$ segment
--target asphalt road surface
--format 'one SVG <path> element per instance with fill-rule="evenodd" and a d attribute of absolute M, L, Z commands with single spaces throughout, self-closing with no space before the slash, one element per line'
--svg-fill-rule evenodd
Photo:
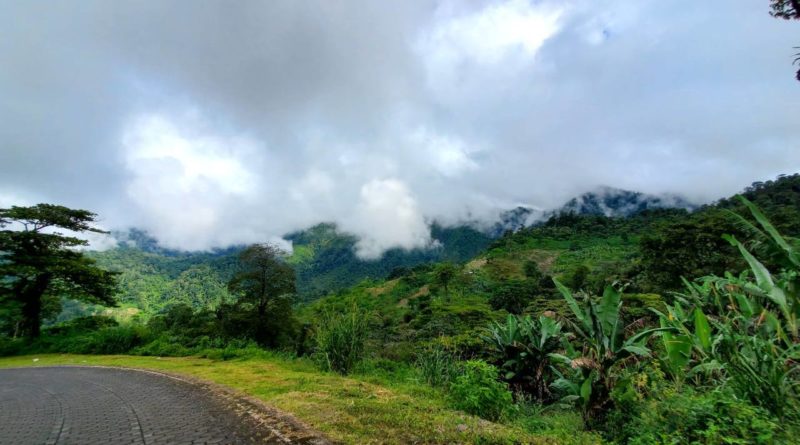
<path fill-rule="evenodd" d="M 69 367 L 0 369 L 0 445 L 55 444 L 252 444 L 323 443 L 309 440 L 294 441 L 254 420 L 251 411 L 215 394 L 206 387 L 162 374 L 110 368 Z"/>

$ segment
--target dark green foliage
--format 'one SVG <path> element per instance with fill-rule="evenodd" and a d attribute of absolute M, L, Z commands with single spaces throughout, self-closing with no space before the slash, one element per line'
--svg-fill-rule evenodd
<path fill-rule="evenodd" d="M 770 0 L 770 6 L 771 10 L 770 14 L 777 18 L 789 20 L 790 19 L 800 19 L 800 1 L 796 0 Z"/>
<path fill-rule="evenodd" d="M 545 316 L 540 316 L 536 319 L 509 315 L 504 323 L 495 323 L 489 327 L 488 332 L 484 339 L 498 356 L 498 365 L 503 373 L 502 378 L 517 392 L 522 392 L 532 395 L 536 401 L 543 402 L 550 401 L 551 395 L 549 386 L 553 379 L 549 353 L 553 353 L 560 349 L 561 335 L 561 324 L 553 319 Z"/>
<path fill-rule="evenodd" d="M 607 287 L 602 297 L 596 298 L 587 296 L 581 301 L 576 300 L 571 291 L 556 280 L 556 284 L 573 313 L 575 322 L 570 326 L 577 340 L 577 346 L 567 345 L 566 355 L 558 354 L 551 354 L 552 358 L 558 360 L 568 367 L 567 372 L 554 382 L 554 386 L 566 394 L 565 401 L 574 403 L 580 408 L 587 426 L 593 427 L 601 423 L 611 407 L 611 392 L 615 385 L 615 369 L 630 359 L 649 356 L 650 352 L 646 345 L 647 338 L 654 333 L 673 328 L 648 329 L 637 332 L 626 332 L 621 312 L 622 304 L 621 294 L 611 286 Z"/>
<path fill-rule="evenodd" d="M 724 390 L 698 393 L 688 388 L 681 390 L 658 394 L 652 394 L 650 398 L 637 407 L 637 415 L 624 427 L 628 435 L 619 439 L 629 444 L 678 443 L 727 444 L 762 444 L 789 443 L 790 439 L 779 421 L 768 412 L 739 399 Z"/>
<path fill-rule="evenodd" d="M 521 314 L 540 291 L 539 282 L 528 279 L 526 280 L 509 280 L 495 287 L 490 290 L 491 294 L 489 301 L 490 306 L 495 310 L 504 310 L 512 314 Z"/>
<path fill-rule="evenodd" d="M 654 232 L 642 238 L 640 243 L 641 261 L 639 284 L 642 290 L 659 293 L 678 290 L 683 286 L 682 279 L 712 274 L 721 274 L 728 270 L 736 270 L 742 268 L 742 263 L 731 246 L 721 237 L 726 234 L 739 233 L 733 219 L 726 211 L 711 209 L 691 216 L 680 222 L 674 222 L 660 227 Z"/>
<path fill-rule="evenodd" d="M 96 267 L 95 262 L 74 248 L 88 245 L 87 241 L 55 232 L 44 231 L 61 229 L 76 232 L 87 232 L 106 233 L 92 226 L 97 215 L 84 210 L 75 210 L 51 204 L 40 204 L 30 207 L 12 207 L 0 211 L 0 245 L 0 304 L 7 319 L 0 323 L 8 329 L 13 326 L 14 330 L 11 334 L 19 334 L 34 338 L 40 336 L 42 319 L 59 314 L 61 299 L 66 297 L 92 303 L 112 305 L 116 304 L 114 297 L 116 286 L 115 274 Z M 12 229 L 4 229 L 11 224 Z"/>
<path fill-rule="evenodd" d="M 467 226 L 445 227 L 435 223 L 431 227 L 431 237 L 439 242 L 441 247 L 430 249 L 389 249 L 379 260 L 362 260 L 356 256 L 355 249 L 357 238 L 349 234 L 340 232 L 334 224 L 320 224 L 309 229 L 288 235 L 287 239 L 293 242 L 294 253 L 291 259 L 297 268 L 298 284 L 298 291 L 304 301 L 310 301 L 329 293 L 352 286 L 365 279 L 379 279 L 389 276 L 395 269 L 399 272 L 421 264 L 442 261 L 457 263 L 470 259 L 489 244 L 489 237 L 481 232 Z"/>
<path fill-rule="evenodd" d="M 538 265 L 535 261 L 528 260 L 523 263 L 523 272 L 526 278 L 534 282 L 539 283 L 543 280 L 547 278 L 540 269 Z"/>
<path fill-rule="evenodd" d="M 290 329 L 292 324 L 291 307 L 291 300 L 295 290 L 295 271 L 283 259 L 284 253 L 276 247 L 268 244 L 256 244 L 248 247 L 239 254 L 239 269 L 228 283 L 228 289 L 235 297 L 239 306 L 248 305 L 252 307 L 255 317 L 255 327 L 253 335 L 256 341 L 263 345 L 276 346 L 277 342 L 275 325 L 279 326 L 277 331 Z"/>
<path fill-rule="evenodd" d="M 449 288 L 456 276 L 458 272 L 458 268 L 450 262 L 444 262 L 439 264 L 438 264 L 434 270 L 434 277 L 435 283 L 443 289 L 445 297 L 449 297 Z"/>
<path fill-rule="evenodd" d="M 463 374 L 457 377 L 450 385 L 450 397 L 455 408 L 486 419 L 495 421 L 511 414 L 514 408 L 512 396 L 506 384 L 498 381 L 498 370 L 490 364 L 477 360 L 471 360 L 463 364 Z"/>

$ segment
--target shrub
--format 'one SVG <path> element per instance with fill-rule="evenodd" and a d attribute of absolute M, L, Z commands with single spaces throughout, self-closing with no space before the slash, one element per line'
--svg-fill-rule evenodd
<path fill-rule="evenodd" d="M 483 361 L 477 360 L 472 360 L 464 363 L 463 374 L 459 376 L 451 383 L 450 392 L 453 407 L 489 420 L 496 421 L 510 414 L 514 408 L 512 395 L 506 384 L 498 381 L 498 370 L 493 366 Z"/>
<path fill-rule="evenodd" d="M 487 334 L 483 338 L 498 355 L 500 366 L 503 371 L 503 378 L 517 391 L 521 391 L 533 395 L 539 402 L 548 401 L 550 394 L 548 387 L 553 380 L 549 354 L 556 352 L 560 348 L 561 324 L 553 319 L 545 316 L 541 316 L 533 320 L 529 315 L 524 317 L 509 315 L 504 323 L 495 322 L 489 328 Z"/>
<path fill-rule="evenodd" d="M 134 348 L 145 343 L 146 341 L 147 332 L 139 326 L 120 326 L 116 327 L 104 328 L 89 335 L 86 344 L 87 350 L 80 352 L 95 354 L 119 354 L 129 352 Z"/>
<path fill-rule="evenodd" d="M 461 370 L 453 354 L 449 352 L 440 346 L 434 346 L 423 351 L 418 354 L 415 363 L 424 381 L 435 387 L 446 387 L 454 380 Z"/>
<path fill-rule="evenodd" d="M 510 313 L 515 314 L 521 314 L 539 291 L 538 281 L 528 280 L 515 280 L 505 282 L 492 290 L 492 294 L 489 299 L 489 305 L 495 310 L 505 310 Z"/>
<path fill-rule="evenodd" d="M 786 439 L 777 420 L 765 410 L 738 399 L 726 391 L 716 391 L 700 394 L 685 389 L 664 397 L 652 397 L 641 406 L 638 417 L 634 418 L 627 430 L 630 434 L 626 442 L 632 445 L 659 443 L 700 443 L 709 445 L 724 444 L 762 444 L 781 443 Z"/>
<path fill-rule="evenodd" d="M 322 321 L 317 328 L 316 335 L 317 350 L 316 357 L 318 362 L 323 369 L 345 374 L 349 373 L 353 368 L 364 356 L 364 345 L 368 331 L 368 325 L 367 314 L 353 306 L 350 311 L 339 314 L 328 314 L 322 317 Z"/>
<path fill-rule="evenodd" d="M 191 351 L 175 340 L 167 337 L 162 336 L 147 344 L 134 349 L 131 354 L 150 356 L 186 356 L 191 354 Z"/>

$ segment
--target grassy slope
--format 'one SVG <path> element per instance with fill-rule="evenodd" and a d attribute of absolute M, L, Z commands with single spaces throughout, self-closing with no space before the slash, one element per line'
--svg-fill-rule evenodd
<path fill-rule="evenodd" d="M 309 361 L 283 358 L 267 354 L 260 357 L 227 361 L 215 361 L 193 357 L 165 358 L 126 356 L 91 356 L 50 354 L 44 355 L 0 358 L 0 367 L 70 365 L 96 365 L 146 368 L 188 375 L 240 390 L 293 415 L 337 441 L 352 444 L 465 443 L 501 444 L 522 443 L 538 444 L 551 443 L 601 443 L 596 436 L 580 431 L 580 420 L 576 414 L 553 412 L 534 420 L 541 432 L 534 434 L 525 431 L 522 425 L 503 425 L 489 422 L 449 409 L 443 393 L 409 379 L 403 379 L 390 383 L 388 378 L 359 376 L 346 377 L 318 372 Z"/>
<path fill-rule="evenodd" d="M 493 287 L 510 279 L 520 280 L 525 278 L 523 268 L 525 261 L 535 261 L 542 272 L 565 279 L 580 265 L 589 264 L 600 273 L 624 262 L 635 249 L 635 239 L 621 241 L 619 237 L 605 238 L 587 238 L 577 246 L 570 246 L 570 242 L 544 238 L 528 237 L 494 248 L 466 263 L 450 285 L 449 295 L 445 295 L 443 289 L 436 284 L 432 269 L 415 272 L 412 276 L 403 279 L 365 281 L 343 292 L 323 298 L 299 308 L 298 317 L 311 324 L 321 312 L 328 310 L 341 311 L 354 304 L 373 313 L 378 321 L 373 328 L 382 338 L 378 347 L 385 358 L 406 359 L 416 343 L 436 338 L 445 343 L 479 342 L 480 335 L 490 322 L 505 319 L 506 311 L 493 311 L 488 302 Z M 530 313 L 540 313 L 546 310 L 557 310 L 563 306 L 563 300 L 538 298 L 529 308 Z"/>

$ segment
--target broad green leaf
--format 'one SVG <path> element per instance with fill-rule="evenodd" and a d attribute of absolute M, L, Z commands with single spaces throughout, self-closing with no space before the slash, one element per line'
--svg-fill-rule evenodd
<path fill-rule="evenodd" d="M 747 262 L 753 272 L 758 287 L 768 294 L 771 294 L 772 289 L 775 287 L 771 275 L 765 266 L 759 261 L 737 240 L 733 236 L 725 235 L 724 238 L 729 241 L 732 245 L 737 247 L 744 258 Z M 770 296 L 770 298 L 782 307 L 786 306 L 785 297 L 781 291 L 778 295 Z M 774 299 L 782 297 L 782 301 Z"/>
<path fill-rule="evenodd" d="M 692 341 L 687 335 L 672 335 L 671 333 L 665 332 L 662 337 L 663 338 L 669 364 L 673 371 L 674 372 L 678 372 L 684 368 L 688 363 L 691 356 Z"/>
<path fill-rule="evenodd" d="M 650 354 L 650 350 L 646 347 L 642 345 L 625 345 L 622 349 L 636 355 L 643 356 L 647 356 Z"/>
<path fill-rule="evenodd" d="M 551 353 L 547 356 L 559 362 L 563 363 L 567 365 L 571 365 L 572 361 L 572 359 L 562 354 L 552 353 Z"/>
<path fill-rule="evenodd" d="M 793 248 L 786 241 L 779 233 L 757 206 L 742 196 L 739 196 L 740 201 L 748 208 L 755 219 L 764 229 L 768 233 L 772 239 L 781 249 L 785 251 L 791 262 L 796 265 L 800 266 L 800 258 Z"/>
<path fill-rule="evenodd" d="M 613 341 L 616 335 L 618 327 L 619 315 L 621 304 L 621 295 L 610 285 L 605 288 L 603 296 L 600 304 L 597 308 L 597 314 L 603 333 Z"/>
<path fill-rule="evenodd" d="M 553 278 L 553 281 L 559 291 L 563 296 L 567 302 L 568 305 L 577 318 L 581 323 L 586 331 L 591 332 L 592 330 L 591 322 L 588 318 L 587 314 L 582 310 L 573 296 L 570 290 L 561 283 L 557 279 Z M 582 332 L 578 332 L 582 336 L 587 336 Z"/>
<path fill-rule="evenodd" d="M 580 395 L 583 400 L 584 404 L 588 403 L 590 397 L 592 392 L 592 385 L 593 381 L 594 373 L 591 373 L 589 377 L 582 383 L 580 390 Z"/>
<path fill-rule="evenodd" d="M 743 315 L 750 317 L 754 316 L 755 310 L 755 304 L 747 298 L 747 296 L 739 293 L 735 294 L 735 295 L 739 308 Z"/>
<path fill-rule="evenodd" d="M 707 318 L 700 308 L 696 308 L 694 312 L 695 330 L 695 335 L 703 349 L 706 352 L 710 351 L 711 345 L 711 330 Z"/>

